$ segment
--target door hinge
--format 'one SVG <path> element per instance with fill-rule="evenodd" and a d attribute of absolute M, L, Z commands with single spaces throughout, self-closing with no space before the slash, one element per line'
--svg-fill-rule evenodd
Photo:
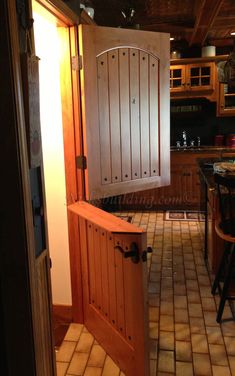
<path fill-rule="evenodd" d="M 81 70 L 83 66 L 82 61 L 82 56 L 80 55 L 74 55 L 76 56 L 72 56 L 72 70 L 77 70 L 75 71 Z"/>
<path fill-rule="evenodd" d="M 81 169 L 83 170 L 87 169 L 87 160 L 86 156 L 80 155 L 81 156 L 76 156 L 76 165 L 77 169 Z"/>

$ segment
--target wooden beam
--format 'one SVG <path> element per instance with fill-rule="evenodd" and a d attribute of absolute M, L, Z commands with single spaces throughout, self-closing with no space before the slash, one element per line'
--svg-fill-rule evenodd
<path fill-rule="evenodd" d="M 190 45 L 196 44 L 203 45 L 205 41 L 209 31 L 210 27 L 212 26 L 215 19 L 219 11 L 224 0 L 203 0 L 197 12 L 196 21 L 195 20 L 194 30 L 192 36 L 191 35 Z"/>

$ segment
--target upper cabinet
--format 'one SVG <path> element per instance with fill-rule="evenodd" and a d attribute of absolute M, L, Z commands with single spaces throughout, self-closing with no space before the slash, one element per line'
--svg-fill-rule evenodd
<path fill-rule="evenodd" d="M 172 63 L 170 69 L 170 83 L 171 97 L 192 97 L 203 96 L 211 98 L 214 94 L 215 88 L 215 62 L 197 62 L 195 63 L 191 62 L 189 63 L 185 63 L 180 65 Z"/>
<path fill-rule="evenodd" d="M 227 84 L 218 84 L 219 88 L 218 92 L 217 107 L 217 116 L 235 116 L 235 88 L 233 88 L 233 90 L 229 88 Z"/>

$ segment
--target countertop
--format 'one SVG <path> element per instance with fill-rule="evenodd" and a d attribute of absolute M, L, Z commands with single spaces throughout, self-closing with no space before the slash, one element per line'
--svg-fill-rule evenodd
<path fill-rule="evenodd" d="M 197 160 L 199 167 L 200 172 L 203 179 L 207 185 L 209 189 L 214 190 L 216 187 L 214 180 L 214 173 L 213 164 L 216 162 L 227 161 L 232 159 L 230 158 L 198 158 Z"/>
<path fill-rule="evenodd" d="M 235 156 L 235 148 L 231 148 L 226 146 L 213 146 L 201 145 L 203 146 L 185 147 L 187 148 L 181 147 L 179 148 L 175 146 L 171 146 L 170 150 L 177 153 L 181 152 L 186 153 L 184 152 L 197 153 L 204 153 L 213 152 L 213 151 L 222 153 L 227 152 L 234 153 Z"/>

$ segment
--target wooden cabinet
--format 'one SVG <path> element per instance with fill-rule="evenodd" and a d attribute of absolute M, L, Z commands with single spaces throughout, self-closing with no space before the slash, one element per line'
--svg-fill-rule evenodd
<path fill-rule="evenodd" d="M 217 101 L 217 116 L 235 116 L 235 90 L 233 87 L 233 90 L 229 89 L 227 84 L 219 84 L 218 96 Z"/>
<path fill-rule="evenodd" d="M 206 187 L 206 221 L 205 242 L 205 246 L 207 262 L 208 267 L 210 271 L 214 273 L 217 271 L 221 257 L 224 248 L 224 244 L 221 238 L 218 237 L 215 231 L 215 220 L 218 216 L 218 199 L 215 190 L 212 188 Z"/>
<path fill-rule="evenodd" d="M 170 70 L 170 87 L 171 95 L 174 96 L 178 94 L 182 96 L 194 96 L 198 93 L 207 91 L 208 95 L 214 91 L 215 87 L 215 66 L 214 62 L 199 62 L 197 63 L 190 63 L 179 65 L 171 65 Z"/>

